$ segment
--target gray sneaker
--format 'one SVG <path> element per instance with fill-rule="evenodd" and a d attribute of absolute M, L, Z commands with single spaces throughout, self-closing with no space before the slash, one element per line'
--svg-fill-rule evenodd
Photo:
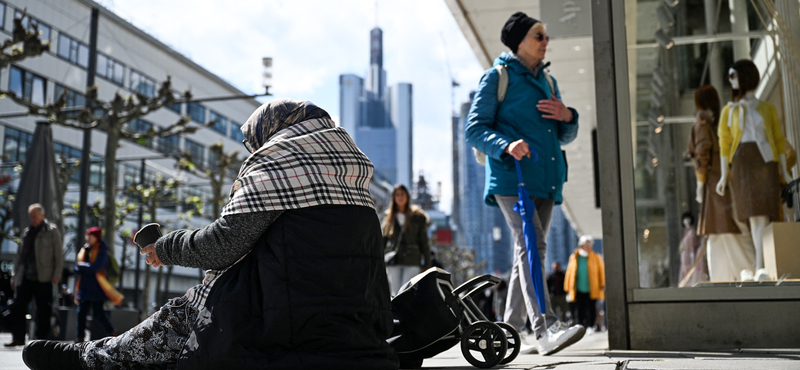
<path fill-rule="evenodd" d="M 586 329 L 580 325 L 569 327 L 561 321 L 556 321 L 551 327 L 547 329 L 547 333 L 539 339 L 539 354 L 544 355 L 552 355 L 577 342 L 585 335 Z"/>

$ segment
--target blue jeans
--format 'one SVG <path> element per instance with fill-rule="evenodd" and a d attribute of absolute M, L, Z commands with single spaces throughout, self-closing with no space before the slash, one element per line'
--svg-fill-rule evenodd
<path fill-rule="evenodd" d="M 81 301 L 77 309 L 78 322 L 77 331 L 77 338 L 82 341 L 84 338 L 86 326 L 86 321 L 90 308 L 92 311 L 93 320 L 99 322 L 103 328 L 107 333 L 112 333 L 114 329 L 103 307 L 104 301 Z"/>

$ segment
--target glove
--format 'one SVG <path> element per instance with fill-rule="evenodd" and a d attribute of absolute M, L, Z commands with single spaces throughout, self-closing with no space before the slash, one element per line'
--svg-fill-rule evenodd
<path fill-rule="evenodd" d="M 729 158 L 724 156 L 720 156 L 721 166 L 721 176 L 720 180 L 716 186 L 716 192 L 721 196 L 725 196 L 725 188 L 728 180 L 729 172 Z"/>
<path fill-rule="evenodd" d="M 696 196 L 695 200 L 699 203 L 701 203 L 702 205 L 703 200 L 704 183 L 697 180 Z"/>

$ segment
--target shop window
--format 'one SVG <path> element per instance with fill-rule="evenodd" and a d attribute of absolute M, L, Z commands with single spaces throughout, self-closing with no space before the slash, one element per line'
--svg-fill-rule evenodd
<path fill-rule="evenodd" d="M 9 91 L 13 92 L 19 97 L 34 104 L 42 106 L 45 104 L 46 84 L 46 79 L 19 68 L 12 66 L 10 70 L 9 85 Z"/>
<path fill-rule="evenodd" d="M 217 120 L 211 128 L 215 131 L 223 135 L 223 136 L 227 136 L 228 119 L 221 115 L 213 111 L 210 111 L 209 115 L 210 120 Z"/>

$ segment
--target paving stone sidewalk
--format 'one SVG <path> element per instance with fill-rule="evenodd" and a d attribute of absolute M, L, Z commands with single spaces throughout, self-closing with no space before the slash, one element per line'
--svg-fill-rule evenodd
<path fill-rule="evenodd" d="M 589 332 L 581 341 L 553 356 L 542 356 L 534 354 L 522 354 L 509 365 L 496 367 L 496 369 L 544 369 L 567 370 L 581 369 L 588 370 L 646 370 L 677 369 L 708 370 L 731 369 L 776 370 L 800 370 L 800 349 L 762 350 L 741 350 L 726 352 L 675 352 L 653 351 L 608 351 L 607 333 L 593 333 Z M 427 359 L 423 364 L 423 369 L 476 370 L 462 356 L 459 345 L 431 359 Z M 8 349 L 0 346 L 0 370 L 28 370 L 21 358 L 22 347 Z M 0 333 L 0 344 L 12 341 L 9 333 Z"/>

